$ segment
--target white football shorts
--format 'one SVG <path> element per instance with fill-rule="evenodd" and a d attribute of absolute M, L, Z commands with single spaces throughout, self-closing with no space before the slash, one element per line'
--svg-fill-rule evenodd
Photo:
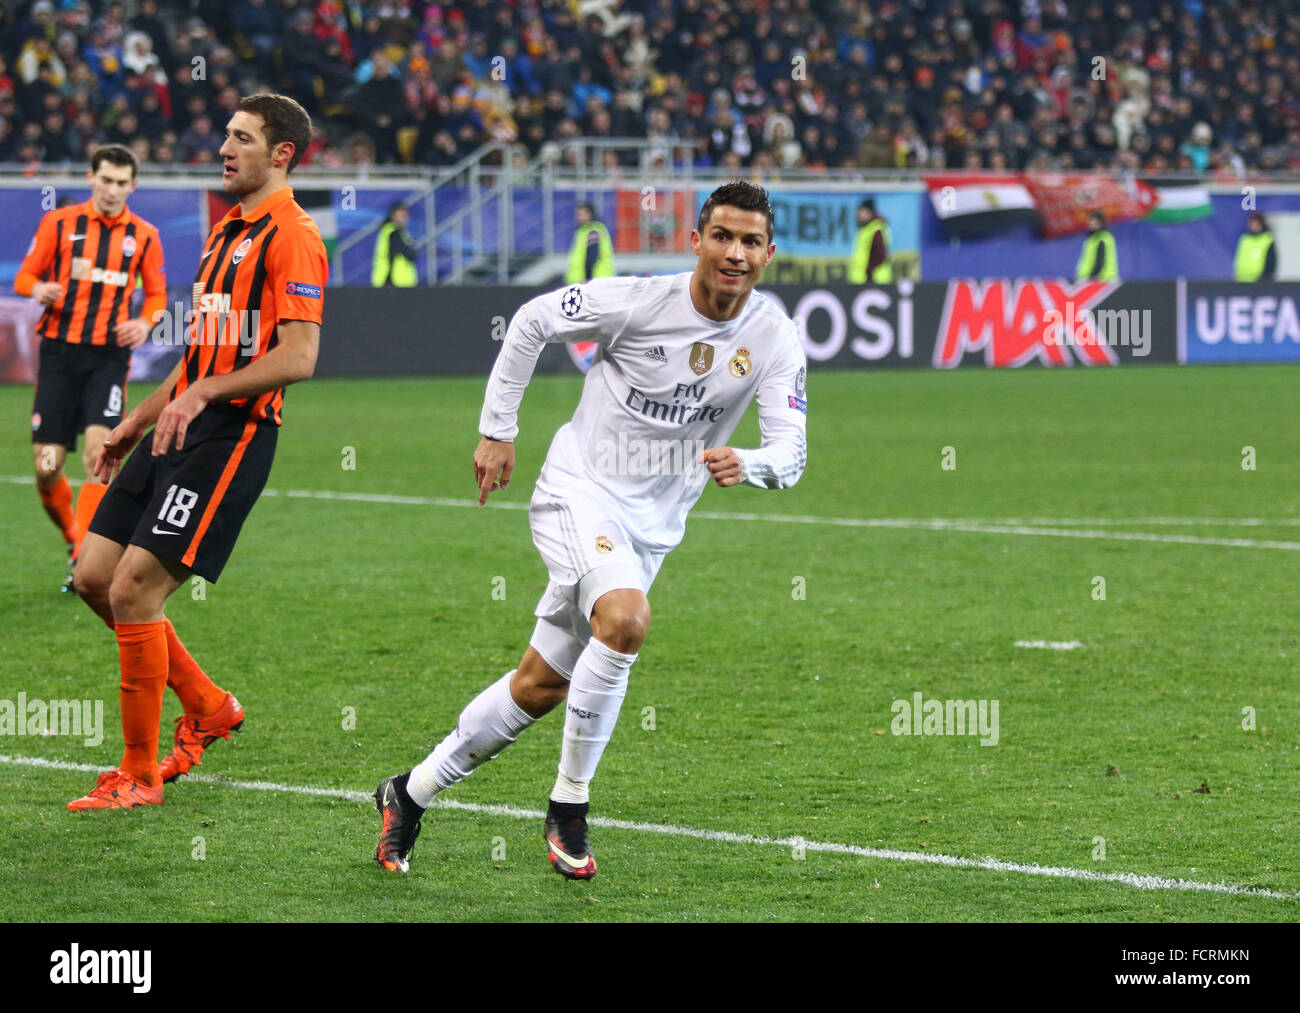
<path fill-rule="evenodd" d="M 604 593 L 623 588 L 636 588 L 647 595 L 666 553 L 643 549 L 610 510 L 600 505 L 596 499 L 571 494 L 561 498 L 552 493 L 535 492 L 530 505 L 529 519 L 533 541 L 548 569 L 549 583 L 534 613 L 539 618 L 530 642 L 551 668 L 568 678 L 592 634 L 589 621 L 595 603 Z"/>

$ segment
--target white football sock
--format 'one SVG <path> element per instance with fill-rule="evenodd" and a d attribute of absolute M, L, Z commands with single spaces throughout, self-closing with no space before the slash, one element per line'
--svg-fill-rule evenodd
<path fill-rule="evenodd" d="M 437 793 L 468 776 L 480 764 L 495 757 L 535 720 L 518 707 L 510 692 L 511 671 L 483 691 L 469 703 L 460 716 L 456 728 L 441 741 L 426 759 L 412 769 L 407 787 L 408 794 L 417 805 L 426 809 Z"/>
<path fill-rule="evenodd" d="M 582 803 L 589 801 L 589 784 L 618 719 L 619 711 L 627 690 L 630 668 L 637 658 L 636 654 L 623 654 L 608 647 L 593 637 L 581 654 L 574 668 L 567 699 L 562 750 L 556 783 L 550 797 L 557 802 Z"/>

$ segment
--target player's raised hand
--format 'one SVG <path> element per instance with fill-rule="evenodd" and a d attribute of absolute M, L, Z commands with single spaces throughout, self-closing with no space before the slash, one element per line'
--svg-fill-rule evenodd
<path fill-rule="evenodd" d="M 725 487 L 737 484 L 741 481 L 741 465 L 739 457 L 733 449 L 729 447 L 707 449 L 701 452 L 698 462 L 707 464 L 710 475 L 718 486 Z"/>
<path fill-rule="evenodd" d="M 512 442 L 491 440 L 485 437 L 480 442 L 474 454 L 475 481 L 479 488 L 479 505 L 484 505 L 491 491 L 506 488 L 515 467 L 515 450 Z"/>
<path fill-rule="evenodd" d="M 97 449 L 93 463 L 92 472 L 102 484 L 109 484 L 120 469 L 122 462 L 139 440 L 142 433 L 141 428 L 128 416 L 112 431 L 101 447 Z"/>
<path fill-rule="evenodd" d="M 153 456 L 161 456 L 167 453 L 174 439 L 176 450 L 183 449 L 188 426 L 207 405 L 207 399 L 198 392 L 198 384 L 189 387 L 166 406 L 162 411 L 155 426 L 151 451 Z"/>

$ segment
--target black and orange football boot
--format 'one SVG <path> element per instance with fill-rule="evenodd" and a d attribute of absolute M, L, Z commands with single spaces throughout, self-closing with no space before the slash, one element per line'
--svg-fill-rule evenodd
<path fill-rule="evenodd" d="M 588 828 L 586 817 L 590 803 L 561 803 L 550 800 L 545 823 L 544 835 L 548 848 L 548 857 L 552 866 L 560 875 L 573 880 L 588 880 L 594 877 L 597 871 L 597 863 L 589 847 L 587 834 Z"/>
<path fill-rule="evenodd" d="M 409 871 L 409 860 L 415 842 L 421 830 L 421 818 L 425 810 L 411 800 L 406 788 L 410 772 L 381 781 L 374 792 L 376 810 L 381 814 L 383 821 L 380 840 L 373 856 L 385 870 L 405 873 Z"/>

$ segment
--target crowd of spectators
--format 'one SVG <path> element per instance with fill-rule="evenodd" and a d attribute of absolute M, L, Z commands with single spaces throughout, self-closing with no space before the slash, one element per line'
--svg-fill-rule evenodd
<path fill-rule="evenodd" d="M 328 166 L 411 162 L 444 167 L 489 140 L 511 142 L 530 157 L 567 138 L 649 138 L 664 163 L 692 143 L 696 162 L 772 173 L 788 167 L 1178 170 L 1229 179 L 1260 171 L 1300 169 L 1300 4 L 1275 0 L 654 0 L 477 0 L 448 4 L 403 0 L 138 0 L 38 0 L 0 6 L 0 162 L 79 161 L 104 141 L 129 144 L 145 162 L 199 164 L 216 160 L 226 122 L 240 95 L 271 89 L 294 95 L 311 113 L 318 129 L 304 163 Z M 607 168 L 619 172 L 621 155 L 610 151 Z"/>

